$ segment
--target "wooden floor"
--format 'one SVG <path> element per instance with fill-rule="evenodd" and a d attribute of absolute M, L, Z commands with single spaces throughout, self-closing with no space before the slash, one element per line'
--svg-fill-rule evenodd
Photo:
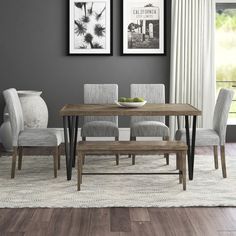
<path fill-rule="evenodd" d="M 126 236 L 130 235 L 137 236 L 149 236 L 160 235 L 166 236 L 170 235 L 185 236 L 198 235 L 215 236 L 219 235 L 226 236 L 231 236 L 236 235 L 236 208 L 221 208 L 216 208 L 108 208 L 76 209 L 72 208 L 60 209 L 29 209 L 0 209 L 0 236 L 42 236 L 53 235 L 58 236 L 62 235 L 69 236 L 85 236 L 89 235 L 94 236 L 98 235 L 105 236 L 109 235 L 114 236 Z M 226 151 L 226 155 L 236 155 L 236 144 L 227 144 Z M 207 155 L 212 154 L 212 150 L 208 148 L 197 148 L 196 154 Z M 31 154 L 30 150 L 27 154 Z"/>
<path fill-rule="evenodd" d="M 53 235 L 58 236 L 60 235 L 65 236 L 72 235 L 85 236 L 89 235 L 93 236 L 97 235 L 104 236 L 108 235 L 115 236 L 124 236 L 132 235 L 136 236 L 173 235 L 185 236 L 198 235 L 214 236 L 219 235 L 236 235 L 236 210 L 232 208 L 142 208 L 110 208 L 88 209 L 74 209 L 69 208 L 65 209 L 0 209 L 0 235 L 39 236 Z"/>

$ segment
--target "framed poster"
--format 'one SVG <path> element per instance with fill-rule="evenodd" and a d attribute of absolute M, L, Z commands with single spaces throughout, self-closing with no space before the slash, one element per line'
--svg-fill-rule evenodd
<path fill-rule="evenodd" d="M 84 55 L 112 55 L 112 0 L 69 0 L 69 54 Z"/>
<path fill-rule="evenodd" d="M 165 53 L 165 0 L 122 0 L 122 54 L 125 55 L 164 55 Z"/>

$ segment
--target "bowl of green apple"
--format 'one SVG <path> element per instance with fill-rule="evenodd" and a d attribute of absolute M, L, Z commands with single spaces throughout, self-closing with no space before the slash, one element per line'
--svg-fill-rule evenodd
<path fill-rule="evenodd" d="M 142 98 L 138 97 L 132 98 L 120 97 L 118 101 L 115 101 L 116 104 L 121 107 L 134 108 L 141 107 L 145 105 L 147 101 L 146 101 Z"/>

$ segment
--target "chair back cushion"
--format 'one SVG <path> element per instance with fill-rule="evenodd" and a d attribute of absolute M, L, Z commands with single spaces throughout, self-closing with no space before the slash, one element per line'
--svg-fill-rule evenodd
<path fill-rule="evenodd" d="M 12 144 L 14 146 L 18 146 L 18 137 L 20 132 L 24 130 L 24 121 L 22 109 L 19 97 L 16 90 L 17 89 L 11 88 L 4 91 L 3 90 L 3 95 L 5 100 L 9 115 L 12 132 L 12 139 L 13 137 Z"/>
<path fill-rule="evenodd" d="M 213 119 L 213 128 L 218 134 L 220 138 L 220 145 L 224 145 L 225 143 L 226 131 L 228 115 L 232 101 L 234 94 L 234 93 L 232 90 L 228 89 L 221 89 L 218 96 L 215 107 Z"/>
<path fill-rule="evenodd" d="M 140 97 L 144 98 L 147 102 L 148 103 L 157 103 L 161 104 L 165 103 L 165 86 L 162 84 L 131 84 L 130 87 L 130 95 L 132 98 L 136 97 Z M 159 121 L 165 123 L 165 117 L 163 116 L 133 116 L 131 119 L 131 123 L 135 122 L 144 121 Z"/>
<path fill-rule="evenodd" d="M 118 100 L 118 85 L 116 84 L 85 84 L 84 87 L 84 103 L 87 104 L 114 104 L 114 100 Z M 118 117 L 116 116 L 85 116 L 84 118 L 84 122 L 86 123 L 92 121 L 109 121 L 118 124 Z"/>

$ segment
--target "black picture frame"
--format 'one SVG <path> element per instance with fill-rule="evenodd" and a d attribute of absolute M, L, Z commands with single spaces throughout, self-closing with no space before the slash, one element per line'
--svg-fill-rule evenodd
<path fill-rule="evenodd" d="M 68 55 L 73 56 L 112 56 L 113 54 L 113 0 L 69 0 L 69 10 L 68 8 L 69 14 L 68 19 L 69 23 L 68 32 Z M 74 47 L 75 37 L 75 12 L 73 9 L 75 7 L 75 3 L 79 3 L 77 4 L 84 3 L 88 3 L 93 4 L 100 3 L 98 4 L 106 3 L 105 7 L 105 10 L 100 11 L 99 14 L 95 12 L 91 14 L 94 18 L 95 14 L 97 14 L 96 17 L 98 17 L 97 15 L 104 14 L 105 11 L 105 19 L 109 14 L 109 19 L 105 20 L 107 21 L 105 25 L 106 29 L 106 40 L 106 45 L 110 45 L 103 50 L 100 48 L 91 48 L 84 50 L 84 48 L 76 48 Z M 84 12 L 88 13 L 88 9 L 85 8 Z M 99 21 L 97 23 L 104 27 Z M 107 9 L 107 3 L 109 3 L 109 7 Z M 80 36 L 86 36 L 85 33 Z M 81 16 L 81 20 L 83 16 Z M 107 29 L 108 25 L 109 29 Z M 73 37 L 74 35 L 74 39 L 72 39 Z M 88 33 L 92 34 L 91 32 Z M 87 31 L 86 34 L 88 34 Z"/>
<path fill-rule="evenodd" d="M 163 7 L 161 16 L 162 15 L 161 19 L 159 17 L 159 36 L 162 37 L 162 46 L 161 44 L 162 50 L 159 52 L 156 51 L 158 50 L 153 50 L 153 52 L 150 52 L 152 50 L 150 47 L 149 53 L 145 52 L 145 49 L 140 49 L 140 52 L 132 52 L 132 50 L 128 50 L 128 52 L 124 52 L 125 45 L 124 41 L 124 37 L 125 37 L 129 34 L 125 35 L 124 32 L 126 26 L 128 32 L 127 22 L 125 22 L 124 17 L 125 17 L 124 8 L 129 1 L 135 3 L 135 0 L 121 0 L 121 45 L 121 49 L 120 54 L 123 56 L 166 56 L 166 0 L 156 0 L 156 2 L 162 2 L 161 6 Z M 162 35 L 160 35 L 160 22 L 161 20 L 163 21 L 162 24 L 163 29 L 162 31 Z M 143 0 L 144 5 L 145 3 L 149 4 L 151 2 L 155 2 L 155 0 L 149 1 L 147 1 Z M 140 1 L 138 1 L 136 2 L 140 4 Z M 128 44 L 128 40 L 127 39 L 127 43 L 126 46 Z"/>

